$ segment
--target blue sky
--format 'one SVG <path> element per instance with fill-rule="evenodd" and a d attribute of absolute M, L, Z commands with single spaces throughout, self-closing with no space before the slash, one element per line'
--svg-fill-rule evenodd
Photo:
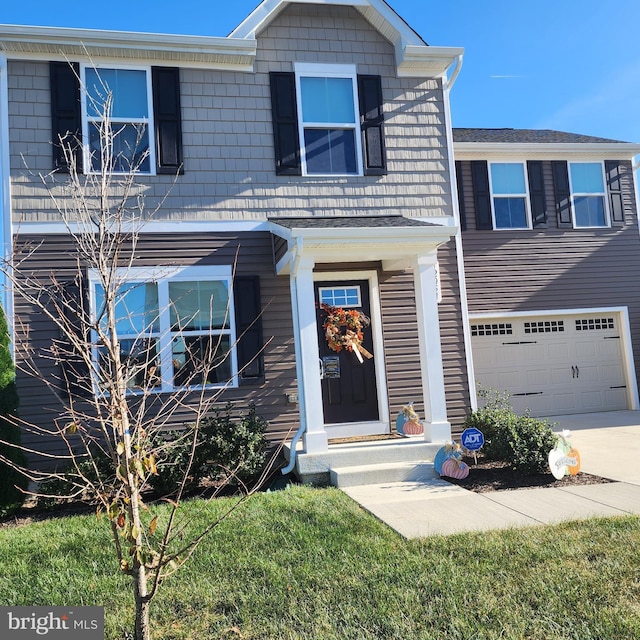
<path fill-rule="evenodd" d="M 389 0 L 389 4 L 431 45 L 465 47 L 464 66 L 452 92 L 453 125 L 462 127 L 548 128 L 640 143 L 640 2 L 636 0 L 618 0 L 615 4 L 596 0 Z M 111 0 L 106 6 L 101 2 L 56 4 L 50 0 L 17 0 L 2 3 L 0 23 L 225 36 L 257 6 L 259 0 L 182 0 L 178 3 L 165 0 Z"/>

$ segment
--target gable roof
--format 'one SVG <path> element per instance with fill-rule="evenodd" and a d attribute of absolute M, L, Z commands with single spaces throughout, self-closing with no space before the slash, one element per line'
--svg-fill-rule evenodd
<path fill-rule="evenodd" d="M 481 159 L 490 156 L 521 156 L 526 153 L 529 160 L 563 156 L 565 159 L 590 160 L 625 158 L 632 159 L 640 153 L 640 144 L 567 132 L 543 129 L 483 128 L 453 128 L 454 153 L 457 159 Z"/>
<path fill-rule="evenodd" d="M 431 47 L 383 0 L 263 0 L 249 16 L 230 34 L 229 38 L 249 39 L 253 40 L 284 10 L 291 4 L 298 4 L 348 6 L 356 10 L 384 37 L 395 46 L 398 76 L 432 77 L 444 74 L 447 70 L 463 53 L 463 49 L 458 47 Z"/>
<path fill-rule="evenodd" d="M 495 129 L 491 128 L 453 128 L 453 138 L 455 142 L 500 143 L 538 143 L 542 144 L 601 143 L 615 143 L 628 144 L 627 142 L 566 132 L 544 129 L 524 129 L 502 128 Z"/>

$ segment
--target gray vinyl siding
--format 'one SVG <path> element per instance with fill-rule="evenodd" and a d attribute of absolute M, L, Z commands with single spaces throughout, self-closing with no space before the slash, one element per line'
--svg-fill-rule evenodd
<path fill-rule="evenodd" d="M 415 297 L 413 272 L 386 273 L 382 271 L 379 276 L 387 378 L 391 418 L 392 423 L 404 404 L 413 401 L 420 416 L 424 417 Z M 469 389 L 462 329 L 463 325 L 460 294 L 458 283 L 455 250 L 455 244 L 453 240 L 438 249 L 442 294 L 443 298 L 439 306 L 440 327 L 447 408 L 447 413 L 454 434 L 460 434 L 462 424 L 470 408 Z"/>
<path fill-rule="evenodd" d="M 279 278 L 274 275 L 271 239 L 268 233 L 250 233 L 239 236 L 234 234 L 183 234 L 178 238 L 170 235 L 150 234 L 141 236 L 136 266 L 155 266 L 165 264 L 232 265 L 238 249 L 237 275 L 259 275 L 261 300 L 263 310 L 262 323 L 265 346 L 264 354 L 265 372 L 264 381 L 258 384 L 244 384 L 238 388 L 224 391 L 219 398 L 220 406 L 231 400 L 237 410 L 246 409 L 251 401 L 255 403 L 259 415 L 270 422 L 268 437 L 275 442 L 280 442 L 298 422 L 297 406 L 286 404 L 286 394 L 296 391 L 295 360 L 288 277 Z M 42 380 L 56 380 L 61 372 L 49 361 L 41 359 L 37 361 L 40 377 L 29 376 L 21 370 L 18 376 L 18 388 L 21 400 L 21 416 L 25 421 L 41 425 L 50 425 L 59 414 L 60 403 Z M 71 279 L 76 273 L 69 252 L 71 246 L 68 238 L 63 236 L 49 236 L 22 268 L 39 273 L 39 278 L 45 282 L 53 273 L 58 280 Z M 17 366 L 23 370 L 25 362 L 23 347 L 27 346 L 36 350 L 47 347 L 52 339 L 60 337 L 56 328 L 41 315 L 27 306 L 21 298 L 16 298 L 17 338 Z M 26 446 L 37 443 L 38 449 L 60 454 L 62 444 L 58 438 L 31 437 L 26 429 L 23 441 Z M 22 236 L 18 240 L 22 246 L 42 242 L 41 238 Z M 188 418 L 186 413 L 176 415 L 175 424 L 179 424 Z M 21 325 L 28 325 L 30 342 L 25 343 L 26 334 Z"/>
<path fill-rule="evenodd" d="M 599 229 L 576 229 L 558 228 L 553 199 L 553 189 L 550 163 L 544 161 L 544 171 L 549 220 L 547 228 L 515 231 L 476 231 L 469 162 L 463 162 L 462 179 L 467 217 L 467 231 L 463 233 L 463 249 L 469 308 L 469 313 L 536 311 L 623 306 L 629 307 L 632 342 L 636 369 L 640 363 L 640 287 L 637 282 L 640 271 L 640 243 L 632 169 L 629 161 L 623 164 L 623 184 L 625 215 L 625 226 Z"/>
<path fill-rule="evenodd" d="M 184 166 L 184 174 L 175 179 L 171 176 L 139 177 L 150 210 L 168 193 L 154 220 L 260 220 L 275 213 L 279 216 L 384 214 L 399 213 L 410 216 L 452 216 L 451 193 L 442 186 L 450 184 L 443 95 L 440 81 L 397 77 L 394 48 L 354 9 L 349 7 L 291 4 L 258 36 L 258 50 L 254 73 L 188 68 L 180 69 Z M 292 71 L 294 62 L 357 64 L 358 73 L 382 76 L 388 175 L 360 177 L 298 177 L 276 176 L 275 171 L 269 80 L 269 71 Z M 37 173 L 48 174 L 52 168 L 49 74 L 47 61 L 9 60 L 9 114 L 12 187 L 14 221 L 57 221 L 59 217 Z"/>

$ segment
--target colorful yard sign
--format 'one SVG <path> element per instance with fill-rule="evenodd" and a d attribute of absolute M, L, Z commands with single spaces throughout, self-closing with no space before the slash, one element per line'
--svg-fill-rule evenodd
<path fill-rule="evenodd" d="M 460 459 L 462 456 L 459 445 L 454 442 L 451 442 L 439 449 L 434 459 L 434 468 L 439 475 L 443 475 L 443 466 L 446 461 L 452 458 Z"/>
<path fill-rule="evenodd" d="M 575 475 L 579 474 L 581 461 L 579 451 L 573 447 L 569 441 L 570 431 L 564 430 L 561 434 L 557 434 L 557 441 L 556 445 L 549 453 L 548 459 L 550 471 L 554 477 L 559 480 L 568 475 Z"/>
<path fill-rule="evenodd" d="M 479 429 L 471 427 L 464 430 L 461 437 L 461 443 L 464 448 L 470 451 L 478 451 L 484 444 L 484 435 Z"/>
<path fill-rule="evenodd" d="M 405 436 L 419 435 L 423 433 L 424 427 L 413 407 L 413 403 L 411 402 L 402 408 L 397 417 L 396 422 L 396 430 L 399 435 L 407 437 Z"/>

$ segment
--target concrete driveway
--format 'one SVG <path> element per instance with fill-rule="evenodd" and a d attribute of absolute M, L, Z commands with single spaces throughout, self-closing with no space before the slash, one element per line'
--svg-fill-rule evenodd
<path fill-rule="evenodd" d="M 567 428 L 571 433 L 570 439 L 574 447 L 578 449 L 581 459 L 581 471 L 623 482 L 640 485 L 640 411 L 616 411 L 618 412 L 595 413 L 549 417 L 548 421 L 552 424 L 555 433 Z"/>

